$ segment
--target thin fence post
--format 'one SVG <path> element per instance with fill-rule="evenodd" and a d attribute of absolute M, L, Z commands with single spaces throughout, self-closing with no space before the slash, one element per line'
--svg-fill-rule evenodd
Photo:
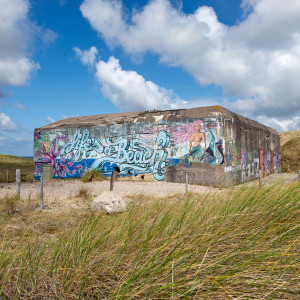
<path fill-rule="evenodd" d="M 300 170 L 298 170 L 298 183 L 300 183 Z"/>
<path fill-rule="evenodd" d="M 40 176 L 41 186 L 41 199 L 40 203 L 41 209 L 44 209 L 43 196 L 43 170 L 42 168 L 41 178 Z"/>
<path fill-rule="evenodd" d="M 110 184 L 110 191 L 113 191 L 114 181 L 115 181 L 116 171 L 112 171 L 111 175 Z"/>
<path fill-rule="evenodd" d="M 186 193 L 190 192 L 188 190 L 188 174 L 186 169 L 185 171 L 185 178 L 186 192 Z"/>
<path fill-rule="evenodd" d="M 6 180 L 8 184 L 9 181 L 9 171 L 7 169 L 6 174 Z"/>
<path fill-rule="evenodd" d="M 16 169 L 16 191 L 17 195 L 21 196 L 20 195 L 21 179 L 21 176 L 20 169 Z"/>
<path fill-rule="evenodd" d="M 287 167 L 287 172 L 289 172 L 289 164 Z"/>

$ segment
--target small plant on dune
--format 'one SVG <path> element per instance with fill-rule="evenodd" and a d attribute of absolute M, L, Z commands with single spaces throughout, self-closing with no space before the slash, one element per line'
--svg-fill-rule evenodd
<path fill-rule="evenodd" d="M 89 200 L 91 199 L 91 195 L 90 191 L 86 188 L 85 187 L 81 187 L 77 194 L 76 193 L 76 197 L 81 198 L 85 200 Z"/>
<path fill-rule="evenodd" d="M 0 214 L 7 215 L 11 214 L 15 212 L 17 207 L 17 203 L 21 200 L 20 199 L 19 195 L 15 195 L 9 196 L 8 195 L 1 199 L 0 200 Z"/>
<path fill-rule="evenodd" d="M 103 174 L 100 169 L 90 169 L 86 171 L 81 178 L 82 183 L 83 182 L 100 181 L 106 180 L 106 178 Z"/>

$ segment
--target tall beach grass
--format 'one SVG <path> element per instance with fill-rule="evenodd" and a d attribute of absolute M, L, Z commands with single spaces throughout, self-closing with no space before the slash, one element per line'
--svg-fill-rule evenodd
<path fill-rule="evenodd" d="M 129 210 L 123 214 L 105 215 L 87 211 L 83 212 L 63 213 L 54 216 L 40 211 L 20 212 L 0 217 L 0 298 L 49 299 L 223 299 L 296 299 L 299 294 L 299 213 L 300 187 L 298 182 L 290 184 L 277 183 L 271 186 L 263 187 L 256 185 L 249 187 L 240 187 L 197 195 L 181 196 L 165 199 L 154 199 L 140 196 L 132 196 Z M 42 227 L 49 226 L 49 222 L 56 228 L 52 231 L 44 231 Z"/>

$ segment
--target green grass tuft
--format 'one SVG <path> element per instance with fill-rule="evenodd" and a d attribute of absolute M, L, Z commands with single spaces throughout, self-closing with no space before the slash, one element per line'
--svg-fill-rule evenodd
<path fill-rule="evenodd" d="M 107 179 L 103 174 L 100 169 L 89 169 L 82 175 L 81 180 L 83 182 L 100 181 L 107 180 Z"/>

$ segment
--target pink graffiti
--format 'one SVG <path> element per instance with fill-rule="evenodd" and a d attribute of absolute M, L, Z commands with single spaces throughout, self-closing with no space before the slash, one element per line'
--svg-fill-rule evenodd
<path fill-rule="evenodd" d="M 181 144 L 185 144 L 188 142 L 190 134 L 194 132 L 194 128 L 196 125 L 200 125 L 200 132 L 204 132 L 205 128 L 204 121 L 202 120 L 197 120 L 190 124 L 185 124 L 168 127 L 161 125 L 148 127 L 142 130 L 140 134 L 145 134 L 149 135 L 150 133 L 150 137 L 152 140 L 154 135 L 155 137 L 159 131 L 163 130 L 167 131 L 170 135 L 173 142 Z"/>
<path fill-rule="evenodd" d="M 69 167 L 72 167 L 74 163 L 74 154 L 72 153 L 65 158 L 56 159 L 59 155 L 59 150 L 57 150 L 57 146 L 58 140 L 64 140 L 68 137 L 68 133 L 66 131 L 64 136 L 57 136 L 55 137 L 53 142 L 53 146 L 50 153 L 40 153 L 42 157 L 42 159 L 37 162 L 35 162 L 35 174 L 38 175 L 42 172 L 43 165 L 54 166 L 54 170 L 53 171 L 54 175 L 56 175 L 60 177 L 64 177 L 66 174 L 73 175 L 78 171 L 82 170 L 82 166 L 78 165 L 74 167 L 73 171 L 70 170 Z M 41 138 L 37 135 L 34 136 L 38 139 L 40 139 Z"/>

